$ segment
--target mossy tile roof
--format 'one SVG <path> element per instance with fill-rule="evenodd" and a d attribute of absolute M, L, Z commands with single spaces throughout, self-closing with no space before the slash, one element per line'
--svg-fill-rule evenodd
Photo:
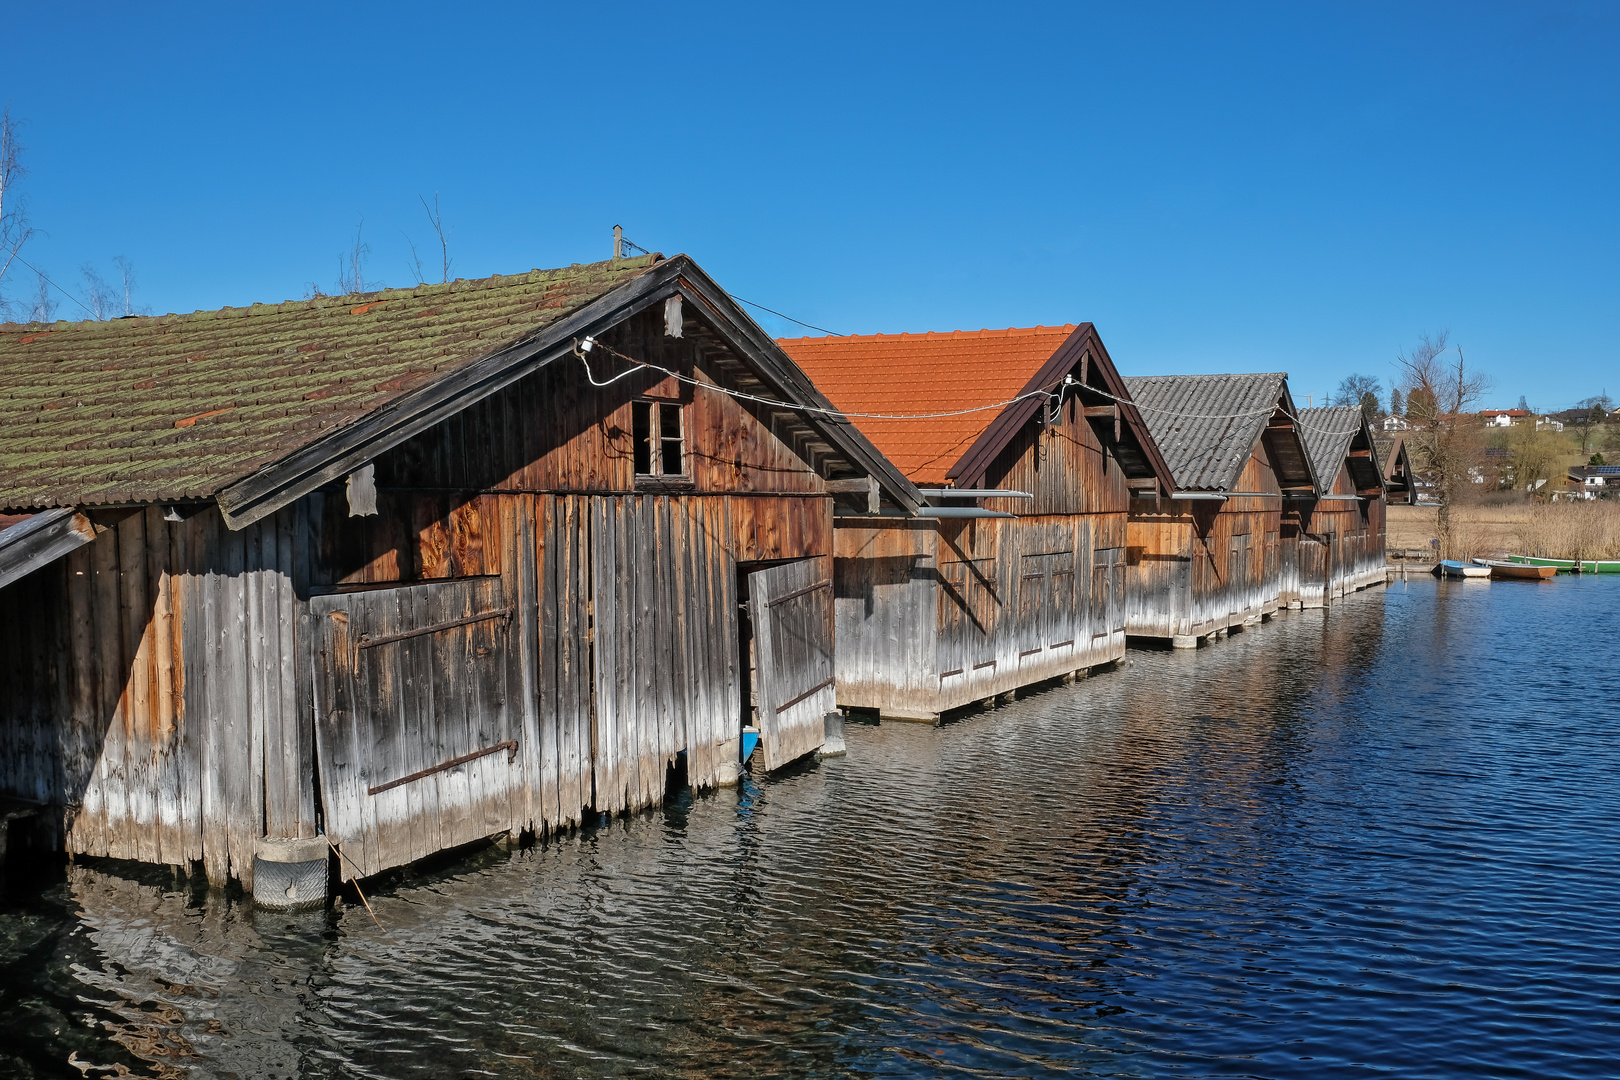
<path fill-rule="evenodd" d="M 649 269 L 660 257 L 650 256 L 439 285 L 176 315 L 47 325 L 0 324 L 0 510 L 208 498 L 221 488 L 428 383 L 555 322 Z"/>

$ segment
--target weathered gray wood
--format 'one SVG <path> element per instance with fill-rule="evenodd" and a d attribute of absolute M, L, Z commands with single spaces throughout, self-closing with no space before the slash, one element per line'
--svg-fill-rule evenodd
<path fill-rule="evenodd" d="M 755 631 L 760 688 L 759 722 L 764 765 L 767 770 L 777 769 L 819 748 L 824 738 L 823 715 L 835 706 L 832 590 L 812 587 L 831 577 L 830 559 L 806 559 L 749 574 L 749 608 Z"/>
<path fill-rule="evenodd" d="M 40 512 L 27 520 L 0 531 L 0 589 L 94 540 L 96 531 L 87 517 L 71 508 L 59 508 Z"/>

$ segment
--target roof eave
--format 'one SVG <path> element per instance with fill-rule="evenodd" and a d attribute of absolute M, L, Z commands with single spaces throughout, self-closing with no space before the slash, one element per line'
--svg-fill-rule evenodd
<path fill-rule="evenodd" d="M 1040 391 L 1052 389 L 1079 361 L 1088 345 L 1095 345 L 1096 368 L 1101 375 L 1108 393 L 1120 407 L 1122 419 L 1141 448 L 1163 490 L 1174 488 L 1174 479 L 1166 462 L 1092 323 L 1086 322 L 1078 325 L 1020 390 L 1017 400 L 1002 410 L 961 457 L 946 472 L 946 477 L 970 487 L 978 483 L 995 459 L 1012 441 L 1039 409 L 1044 399 L 1033 395 Z"/>
<path fill-rule="evenodd" d="M 498 349 L 459 370 L 430 383 L 224 487 L 215 497 L 228 528 L 239 531 L 324 485 L 344 477 L 382 453 L 570 353 L 577 338 L 598 334 L 675 294 L 703 308 L 721 336 L 791 400 L 816 408 L 832 408 L 792 361 L 689 256 L 677 254 L 542 329 Z M 897 504 L 912 512 L 924 503 L 914 486 L 847 422 L 807 411 L 807 421 L 878 480 Z"/>

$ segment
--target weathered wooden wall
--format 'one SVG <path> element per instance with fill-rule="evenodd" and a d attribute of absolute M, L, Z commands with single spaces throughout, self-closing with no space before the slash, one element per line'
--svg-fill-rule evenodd
<path fill-rule="evenodd" d="M 1303 607 L 1320 607 L 1348 593 L 1384 581 L 1386 534 L 1384 497 L 1359 498 L 1349 468 L 1341 464 L 1327 493 L 1336 497 L 1315 500 L 1308 511 L 1306 528 L 1317 549 L 1301 554 L 1299 562 L 1300 591 Z"/>
<path fill-rule="evenodd" d="M 1127 633 L 1148 638 L 1202 637 L 1219 630 L 1249 622 L 1278 609 L 1283 585 L 1282 498 L 1263 440 L 1257 441 L 1233 490 L 1240 493 L 1222 502 L 1162 499 L 1132 502 L 1127 541 Z"/>
<path fill-rule="evenodd" d="M 239 533 L 228 532 L 213 512 L 171 523 L 154 507 L 127 516 L 67 557 L 0 592 L 0 633 L 16 637 L 5 645 L 7 694 L 0 701 L 0 790 L 50 804 L 43 839 L 74 853 L 182 865 L 200 861 L 216 881 L 233 874 L 250 882 L 253 846 L 267 818 L 291 835 L 312 835 L 315 811 L 307 781 L 310 747 L 299 738 L 291 567 L 294 518 L 285 512 Z"/>
<path fill-rule="evenodd" d="M 1019 515 L 1012 518 L 943 519 L 928 522 L 878 521 L 853 516 L 837 518 L 836 608 L 838 703 L 899 718 L 925 718 L 1021 687 L 1117 659 L 1124 654 L 1124 554 L 1128 489 L 1122 472 L 1072 398 L 1056 424 L 1030 423 L 997 457 L 984 478 L 986 487 L 1031 492 L 1033 499 L 989 498 L 983 507 Z"/>
<path fill-rule="evenodd" d="M 256 839 L 316 833 L 318 770 L 327 832 L 345 846 L 344 874 L 368 873 L 507 828 L 558 829 L 596 812 L 636 809 L 662 799 L 666 765 L 684 751 L 693 784 L 713 784 L 727 744 L 735 746 L 746 706 L 739 660 L 738 576 L 753 567 L 832 555 L 832 505 L 821 476 L 761 418 L 731 398 L 645 373 L 594 388 L 577 360 L 560 361 L 382 455 L 374 462 L 378 514 L 352 518 L 343 484 L 330 485 L 243 532 L 229 532 L 211 506 L 177 523 L 152 506 L 108 528 L 92 543 L 0 592 L 0 791 L 53 804 L 45 839 L 75 852 L 162 863 L 202 862 L 211 881 L 250 880 Z M 647 396 L 684 403 L 687 474 L 650 483 L 633 475 L 631 401 Z M 650 313 L 602 337 L 615 347 L 711 382 L 722 378 L 721 361 L 690 322 L 688 339 L 664 339 L 661 317 Z M 599 379 L 624 369 L 597 351 Z"/>

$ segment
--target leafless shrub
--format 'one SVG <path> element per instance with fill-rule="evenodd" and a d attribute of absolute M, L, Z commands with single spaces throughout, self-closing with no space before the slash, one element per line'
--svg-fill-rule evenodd
<path fill-rule="evenodd" d="M 353 244 L 350 250 L 338 257 L 339 268 L 336 283 L 336 294 L 342 295 L 374 291 L 385 287 L 381 281 L 368 281 L 364 276 L 364 264 L 371 254 L 370 246 L 363 241 L 363 217 L 357 227 Z"/>

